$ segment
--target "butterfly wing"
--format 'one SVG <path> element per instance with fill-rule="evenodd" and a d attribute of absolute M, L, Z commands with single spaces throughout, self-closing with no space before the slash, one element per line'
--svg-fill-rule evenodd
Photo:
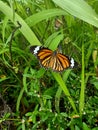
<path fill-rule="evenodd" d="M 38 59 L 42 67 L 46 68 L 46 69 L 50 68 L 54 71 L 60 72 L 64 70 L 65 69 L 70 68 L 68 67 L 73 68 L 74 66 L 74 61 L 72 57 L 70 60 L 70 58 L 62 54 L 55 51 L 54 52 L 51 50 L 50 49 L 39 46 L 32 46 L 31 45 L 30 50 Z"/>
<path fill-rule="evenodd" d="M 31 45 L 30 50 L 38 59 L 42 67 L 49 68 L 49 63 L 51 58 L 52 52 L 52 50 L 46 48 L 41 46 L 32 46 Z"/>
<path fill-rule="evenodd" d="M 59 53 L 57 53 L 54 58 L 54 62 L 55 60 L 54 65 L 54 67 L 53 65 L 54 70 L 59 72 L 62 71 L 70 66 L 70 62 L 68 58 L 68 57 L 65 56 Z"/>
<path fill-rule="evenodd" d="M 40 62 L 41 66 L 42 66 L 46 68 L 50 68 L 50 64 L 49 66 L 51 59 L 52 55 L 52 51 L 46 48 L 42 48 L 38 53 L 37 56 Z"/>

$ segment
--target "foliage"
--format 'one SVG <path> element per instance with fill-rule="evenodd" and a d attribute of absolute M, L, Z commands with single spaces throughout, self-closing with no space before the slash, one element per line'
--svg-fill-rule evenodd
<path fill-rule="evenodd" d="M 45 130 L 47 129 L 54 130 L 56 129 L 61 130 L 69 129 L 74 130 L 81 130 L 79 129 L 88 130 L 98 130 L 98 63 L 98 31 L 97 29 L 98 25 L 97 6 L 98 2 L 93 0 L 81 0 L 70 1 L 68 0 L 26 0 L 22 1 L 14 0 L 8 1 L 0 0 L 0 12 L 1 16 L 0 29 L 0 91 L 0 129 L 10 129 L 25 130 L 29 129 L 36 130 L 36 129 Z M 61 73 L 53 72 L 40 67 L 38 60 L 29 52 L 30 45 L 42 45 L 54 50 L 60 45 L 61 45 L 63 53 L 70 56 L 74 58 L 79 65 L 73 70 L 69 69 Z"/>

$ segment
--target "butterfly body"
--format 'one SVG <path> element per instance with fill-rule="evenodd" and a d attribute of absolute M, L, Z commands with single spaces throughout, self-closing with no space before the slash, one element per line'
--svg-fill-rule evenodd
<path fill-rule="evenodd" d="M 74 67 L 74 63 L 75 63 L 73 58 L 70 59 L 69 57 L 64 55 L 58 52 L 60 51 L 57 50 L 53 51 L 47 48 L 40 46 L 31 46 L 30 49 L 31 52 L 38 58 L 39 62 L 41 65 L 43 67 L 47 69 L 49 68 L 53 70 L 54 71 L 60 72 L 68 68 L 72 68 Z"/>

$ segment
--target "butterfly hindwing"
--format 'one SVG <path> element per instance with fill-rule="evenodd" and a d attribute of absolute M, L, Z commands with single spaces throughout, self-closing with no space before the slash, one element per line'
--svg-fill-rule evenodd
<path fill-rule="evenodd" d="M 63 67 L 63 68 L 67 68 L 70 67 L 70 59 L 66 56 L 62 54 L 59 53 L 58 56 L 58 58 L 60 62 Z"/>

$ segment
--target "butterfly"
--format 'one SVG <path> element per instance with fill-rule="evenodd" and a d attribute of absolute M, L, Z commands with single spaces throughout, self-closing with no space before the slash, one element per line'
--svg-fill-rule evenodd
<path fill-rule="evenodd" d="M 31 46 L 30 49 L 31 53 L 35 55 L 39 61 L 40 65 L 45 68 L 47 69 L 51 68 L 50 69 L 57 72 L 60 72 L 68 68 L 74 68 L 75 64 L 75 62 L 73 58 L 69 58 L 69 57 L 61 53 L 60 53 L 58 49 L 54 51 L 51 50 L 42 46 Z"/>

